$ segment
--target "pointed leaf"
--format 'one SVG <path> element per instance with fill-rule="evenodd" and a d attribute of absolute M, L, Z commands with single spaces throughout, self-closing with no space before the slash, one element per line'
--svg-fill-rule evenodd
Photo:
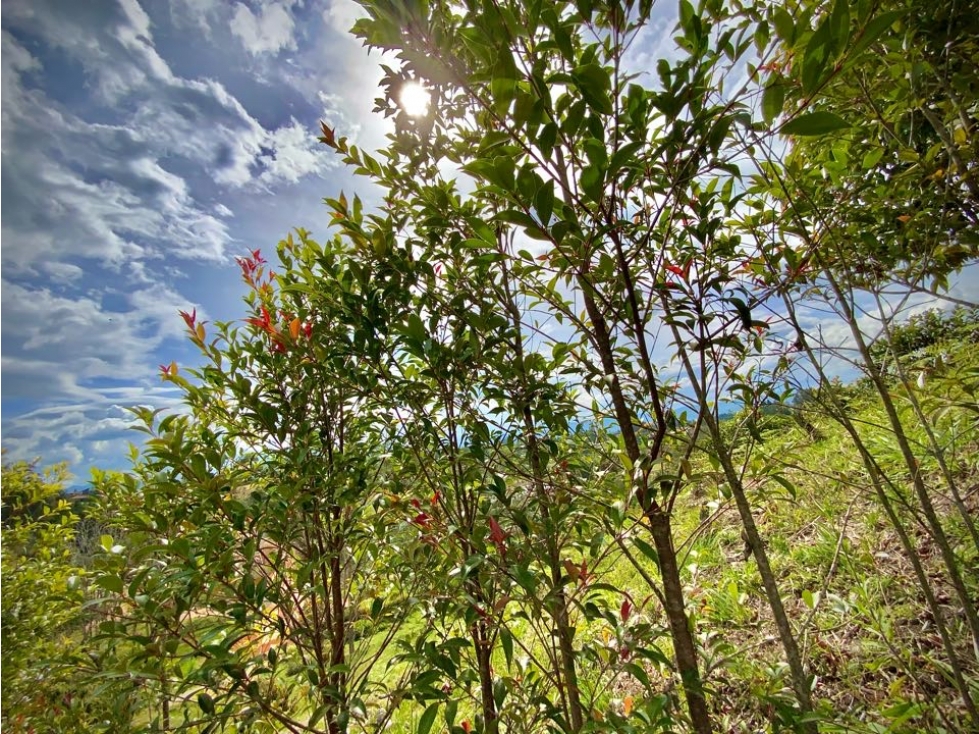
<path fill-rule="evenodd" d="M 764 91 L 762 99 L 762 113 L 766 124 L 771 124 L 781 113 L 784 105 L 785 93 L 785 88 L 782 83 L 777 82 L 768 86 Z"/>
<path fill-rule="evenodd" d="M 780 133 L 784 135 L 813 136 L 821 135 L 852 127 L 847 121 L 833 113 L 825 111 L 818 111 L 799 116 L 789 121 L 781 127 Z"/>
<path fill-rule="evenodd" d="M 857 59 L 861 53 L 879 38 L 898 20 L 904 16 L 906 11 L 902 10 L 883 13 L 870 21 L 848 52 L 848 59 L 852 61 Z"/>
<path fill-rule="evenodd" d="M 429 706 L 422 715 L 419 721 L 417 732 L 417 734 L 428 734 L 432 727 L 436 718 L 438 710 L 440 704 L 437 701 Z"/>
<path fill-rule="evenodd" d="M 554 198 L 554 180 L 549 180 L 542 185 L 538 190 L 535 198 L 534 205 L 539 219 L 542 226 L 548 227 L 553 212 Z"/>

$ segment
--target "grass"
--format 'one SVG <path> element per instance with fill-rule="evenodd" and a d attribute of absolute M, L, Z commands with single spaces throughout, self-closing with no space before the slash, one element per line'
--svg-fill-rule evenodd
<path fill-rule="evenodd" d="M 898 538 L 870 486 L 856 448 L 842 427 L 811 406 L 802 422 L 782 415 L 762 427 L 762 442 L 743 455 L 753 509 L 807 667 L 815 677 L 814 696 L 824 732 L 908 733 L 922 731 L 964 731 L 965 720 L 935 625 Z M 674 523 L 689 614 L 699 644 L 705 680 L 718 732 L 780 731 L 792 721 L 795 707 L 783 656 L 755 562 L 745 557 L 740 521 L 731 501 L 724 497 L 706 460 L 692 471 L 703 478 L 681 496 L 675 508 Z M 576 646 L 585 651 L 577 662 L 584 702 L 591 718 L 617 731 L 639 731 L 626 709 L 644 710 L 650 717 L 683 717 L 677 681 L 663 661 L 673 659 L 665 620 L 653 593 L 631 562 L 615 549 L 590 566 L 590 589 L 606 616 L 575 610 Z M 979 670 L 955 594 L 947 584 L 939 555 L 926 532 L 912 520 L 916 506 L 906 466 L 878 404 L 868 389 L 846 388 L 850 414 L 893 484 L 892 494 L 908 500 L 902 514 L 948 619 L 955 646 L 979 695 Z M 517 640 L 511 663 L 498 645 L 492 664 L 506 701 L 505 731 L 543 730 L 543 714 L 533 693 L 551 685 L 530 665 L 519 662 L 526 655 L 546 657 L 548 643 L 539 621 L 508 615 L 507 627 Z M 946 449 L 946 459 L 974 517 L 979 514 L 979 433 L 967 410 L 947 406 L 965 399 L 956 385 L 935 375 L 918 392 Z M 897 390 L 901 418 L 919 455 L 921 470 L 955 548 L 971 592 L 979 592 L 979 563 L 962 520 L 947 496 L 946 484 L 921 423 Z M 393 692 L 390 697 L 368 697 L 363 715 L 351 719 L 350 732 L 375 732 L 376 713 L 391 704 L 394 712 L 383 730 L 392 734 L 415 734 L 427 706 Z M 477 721 L 478 682 L 461 674 L 450 682 L 456 708 L 441 707 L 432 732 L 446 731 L 446 714 L 456 723 Z M 391 691 L 409 668 L 392 647 L 381 654 L 371 680 Z M 403 624 L 403 637 L 413 640 L 427 623 L 419 606 Z M 175 721 L 200 715 L 193 695 L 171 710 Z M 966 348 L 946 358 L 952 372 L 974 358 Z M 633 638 L 642 638 L 649 655 L 621 652 Z M 432 638 L 468 635 L 461 624 L 439 630 Z M 635 606 L 628 620 L 618 618 L 624 591 Z M 655 564 L 637 552 L 643 571 L 656 579 Z M 374 653 L 379 639 L 366 637 L 359 641 Z M 767 478 L 772 468 L 782 473 L 785 484 Z M 299 719 L 310 713 L 294 694 Z M 583 597 L 587 589 L 571 584 L 567 590 Z"/>

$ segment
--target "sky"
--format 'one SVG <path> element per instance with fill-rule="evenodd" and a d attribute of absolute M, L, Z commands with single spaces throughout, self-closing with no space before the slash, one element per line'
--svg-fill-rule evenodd
<path fill-rule="evenodd" d="M 226 320 L 244 317 L 243 286 L 233 258 L 260 247 L 269 255 L 291 228 L 301 226 L 326 237 L 328 216 L 321 200 L 344 189 L 373 202 L 376 196 L 364 179 L 356 179 L 316 137 L 321 119 L 370 150 L 384 144 L 385 127 L 371 112 L 381 76 L 378 64 L 348 32 L 360 9 L 350 0 L 275 0 L 259 3 L 215 0 L 5 0 L 2 11 L 2 217 L 2 444 L 9 458 L 69 462 L 78 480 L 85 481 L 89 466 L 124 468 L 128 441 L 135 441 L 125 406 L 179 407 L 179 393 L 159 379 L 159 363 L 196 361 L 177 310 L 196 308 L 200 318 Z"/>
<path fill-rule="evenodd" d="M 129 442 L 141 437 L 130 429 L 129 405 L 180 409 L 180 392 L 160 379 L 159 364 L 198 362 L 177 311 L 195 309 L 202 320 L 242 319 L 244 287 L 233 258 L 259 248 L 269 255 L 291 228 L 302 227 L 326 237 L 328 217 L 322 198 L 358 193 L 368 206 L 380 202 L 370 183 L 354 177 L 316 137 L 321 119 L 368 151 L 383 146 L 387 123 L 371 113 L 381 77 L 380 60 L 347 32 L 361 11 L 351 0 L 5 0 L 2 9 L 2 226 L 0 255 L 2 279 L 2 445 L 11 460 L 67 461 L 79 482 L 85 482 L 90 468 L 126 468 Z M 635 64 L 645 67 L 669 41 L 674 3 L 633 48 Z"/>
<path fill-rule="evenodd" d="M 180 410 L 180 391 L 160 379 L 159 364 L 193 365 L 200 361 L 177 311 L 196 309 L 200 320 L 233 320 L 245 317 L 244 288 L 234 258 L 259 248 L 270 257 L 278 241 L 298 226 L 326 238 L 329 218 L 322 198 L 359 194 L 368 207 L 379 203 L 379 194 L 316 139 L 321 120 L 368 152 L 384 146 L 388 123 L 371 113 L 381 77 L 380 60 L 347 32 L 361 11 L 352 0 L 6 0 L 2 7 L 0 103 L 2 110 L 2 214 L 0 218 L 2 445 L 10 459 L 66 461 L 81 484 L 91 468 L 125 469 L 129 444 L 142 436 L 130 430 L 129 405 Z M 654 69 L 657 58 L 676 53 L 671 39 L 676 3 L 663 1 L 630 50 L 628 66 L 640 72 Z M 824 316 L 813 313 L 813 328 L 823 326 Z M 979 279 L 968 278 L 970 296 Z"/>

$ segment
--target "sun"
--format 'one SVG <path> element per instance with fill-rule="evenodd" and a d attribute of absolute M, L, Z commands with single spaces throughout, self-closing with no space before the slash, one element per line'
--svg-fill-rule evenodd
<path fill-rule="evenodd" d="M 422 117 L 427 114 L 431 100 L 431 93 L 426 87 L 417 82 L 406 82 L 401 88 L 398 97 L 399 105 L 406 114 L 412 117 Z"/>

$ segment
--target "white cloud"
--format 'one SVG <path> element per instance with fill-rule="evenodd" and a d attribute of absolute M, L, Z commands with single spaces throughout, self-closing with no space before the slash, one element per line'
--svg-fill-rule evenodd
<path fill-rule="evenodd" d="M 4 281 L 0 290 L 4 320 L 4 353 L 2 362 L 4 394 L 35 402 L 40 406 L 19 415 L 4 416 L 4 446 L 11 450 L 12 458 L 30 458 L 41 454 L 46 461 L 68 460 L 80 462 L 88 441 L 101 436 L 116 438 L 117 445 L 126 438 L 121 432 L 127 424 L 119 407 L 138 403 L 162 407 L 179 407 L 179 392 L 168 386 L 161 386 L 155 366 L 145 356 L 168 340 L 182 340 L 185 326 L 176 311 L 193 307 L 181 295 L 164 285 L 154 283 L 125 295 L 108 289 L 74 297 Z M 103 305 L 107 298 L 114 298 L 117 308 L 112 311 Z M 199 319 L 206 315 L 198 308 Z"/>
<path fill-rule="evenodd" d="M 62 285 L 70 285 L 78 281 L 82 276 L 84 272 L 81 267 L 68 263 L 53 261 L 42 263 L 41 269 L 49 278 L 53 282 Z"/>
<path fill-rule="evenodd" d="M 122 457 L 119 448 L 139 437 L 130 430 L 132 419 L 125 406 L 140 404 L 179 413 L 183 408 L 176 389 L 166 385 L 141 387 L 138 394 L 120 396 L 113 390 L 91 390 L 84 400 L 42 407 L 4 420 L 4 447 L 9 450 L 11 460 L 41 458 L 45 464 L 66 461 L 78 467 L 97 465 L 106 468 L 118 467 Z M 12 368 L 4 359 L 4 372 Z"/>
<path fill-rule="evenodd" d="M 221 0 L 170 0 L 170 13 L 171 19 L 175 26 L 182 27 L 191 27 L 196 26 L 206 38 L 210 38 L 212 31 L 212 22 L 220 15 L 220 11 L 228 6 Z"/>
<path fill-rule="evenodd" d="M 24 76 L 40 69 L 39 61 L 6 32 L 3 41 L 3 149 L 18 154 L 5 157 L 6 172 L 13 184 L 5 197 L 9 214 L 3 221 L 3 263 L 22 270 L 60 257 L 70 241 L 72 257 L 97 259 L 119 270 L 123 263 L 165 255 L 198 260 L 221 260 L 231 240 L 226 220 L 231 210 L 199 205 L 181 164 L 179 176 L 170 161 L 184 160 L 204 171 L 217 184 L 232 188 L 255 187 L 265 190 L 323 172 L 339 163 L 315 138 L 316 131 L 293 119 L 277 129 L 265 130 L 225 88 L 216 81 L 176 78 L 153 48 L 148 18 L 135 3 L 127 3 L 128 14 L 112 26 L 117 45 L 107 44 L 101 54 L 119 53 L 120 59 L 101 58 L 85 45 L 70 44 L 69 52 L 78 52 L 83 65 L 93 67 L 102 87 L 111 86 L 114 98 L 138 97 L 139 103 L 114 109 L 120 116 L 118 123 L 89 122 L 61 108 L 41 90 L 27 87 Z M 35 32 L 68 31 L 65 19 L 51 21 L 23 12 L 13 16 L 20 23 L 36 22 Z M 115 68 L 111 80 L 102 79 L 106 66 Z M 71 36 L 84 37 L 77 27 Z"/>
<path fill-rule="evenodd" d="M 356 21 L 367 15 L 362 7 L 352 0 L 332 0 L 327 9 L 323 11 L 324 22 L 335 31 L 348 37 L 352 41 L 356 40 L 348 33 Z"/>
<path fill-rule="evenodd" d="M 159 382 L 156 364 L 183 339 L 184 325 L 175 311 L 194 307 L 168 284 L 185 276 L 181 287 L 193 287 L 201 271 L 183 261 L 223 261 L 230 249 L 244 249 L 230 234 L 235 218 L 272 203 L 258 200 L 268 192 L 340 165 L 330 150 L 317 142 L 316 121 L 270 115 L 275 124 L 258 122 L 242 102 L 260 104 L 262 83 L 295 86 L 295 93 L 324 106 L 324 118 L 349 136 L 358 129 L 356 119 L 370 119 L 370 99 L 364 79 L 375 89 L 376 65 L 356 61 L 351 44 L 336 49 L 336 39 L 296 49 L 303 37 L 290 12 L 296 2 L 234 4 L 213 0 L 173 0 L 169 10 L 175 33 L 190 36 L 200 29 L 231 49 L 235 63 L 247 62 L 246 52 L 265 57 L 255 61 L 265 75 L 239 97 L 203 70 L 195 76 L 195 50 L 171 67 L 153 38 L 175 40 L 152 26 L 158 9 L 136 0 L 93 0 L 68 4 L 57 0 L 22 0 L 3 7 L 2 134 L 6 213 L 2 221 L 4 281 L 2 287 L 5 398 L 4 443 L 16 456 L 99 464 L 127 438 L 119 405 L 179 406 L 179 392 Z M 273 65 L 273 52 L 297 50 L 290 62 Z M 71 91 L 56 77 L 66 65 L 72 68 Z M 228 40 L 234 32 L 248 47 L 245 52 Z"/>
<path fill-rule="evenodd" d="M 290 12 L 291 2 L 272 2 L 262 5 L 255 14 L 245 3 L 240 2 L 236 4 L 230 27 L 233 34 L 240 40 L 247 51 L 253 55 L 276 54 L 284 49 L 297 50 L 296 42 L 294 37 L 295 23 Z"/>
<path fill-rule="evenodd" d="M 267 139 L 271 153 L 260 155 L 259 159 L 264 169 L 259 179 L 268 185 L 279 182 L 295 183 L 300 179 L 308 175 L 321 173 L 335 165 L 331 152 L 315 138 L 307 128 L 293 119 L 290 124 L 271 132 Z"/>

